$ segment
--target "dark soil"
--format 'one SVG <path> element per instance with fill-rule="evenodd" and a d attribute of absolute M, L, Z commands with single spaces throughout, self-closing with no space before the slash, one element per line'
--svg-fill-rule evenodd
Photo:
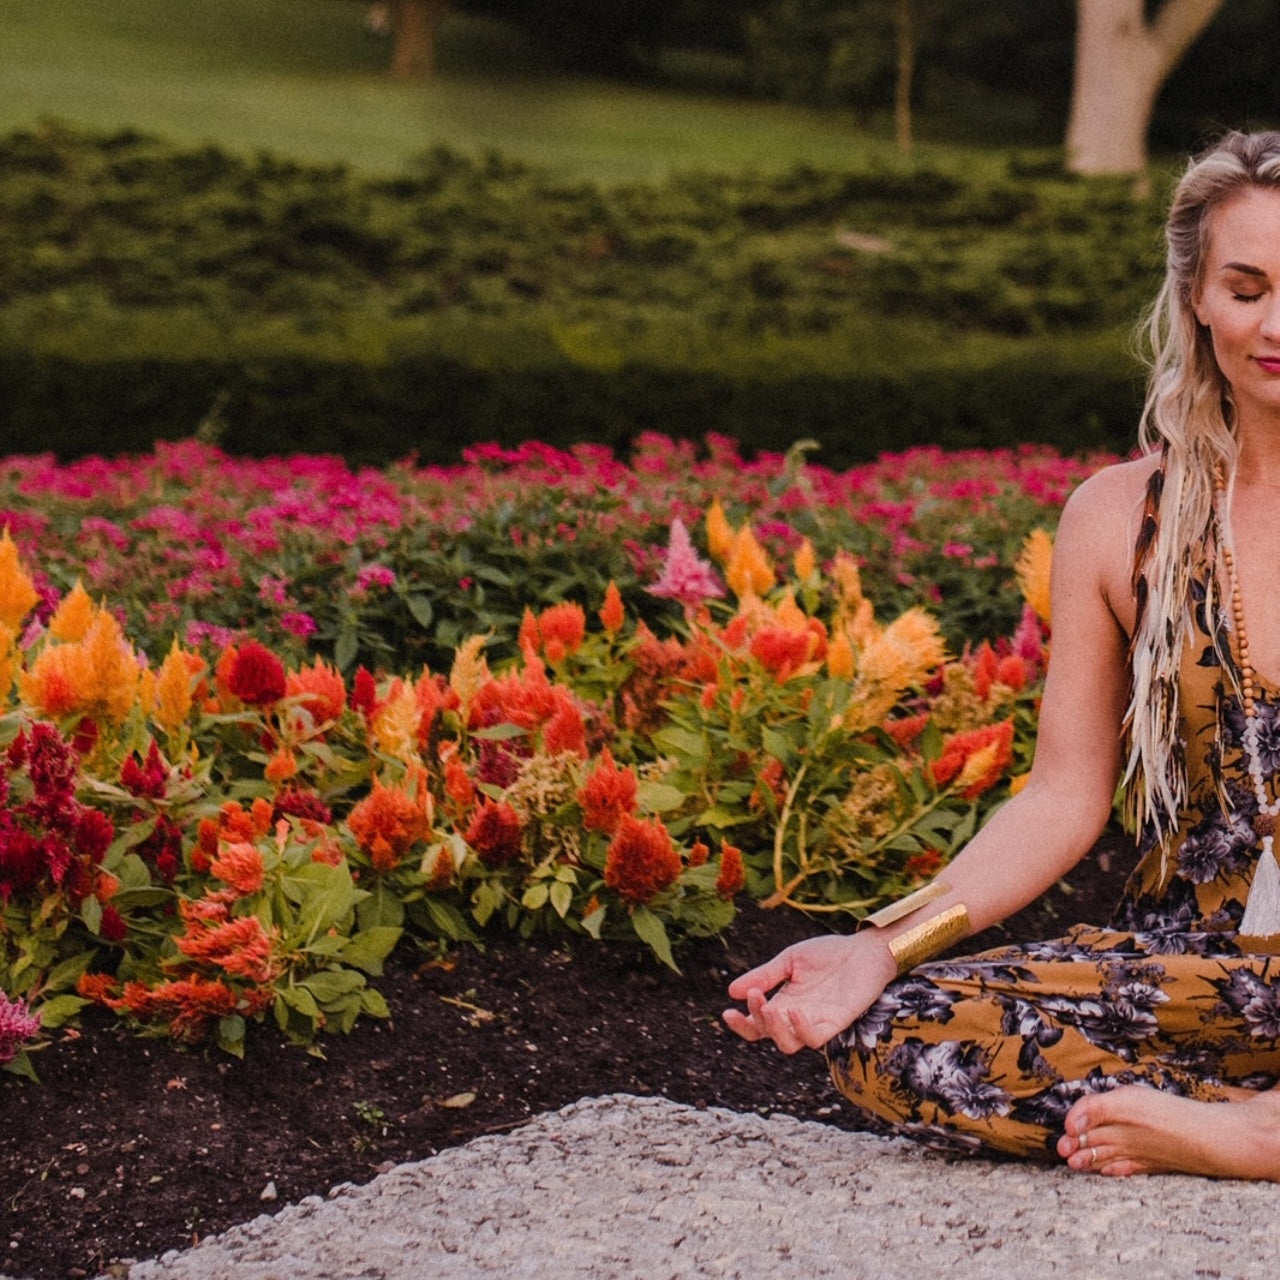
<path fill-rule="evenodd" d="M 116 1261 L 152 1257 L 346 1181 L 365 1182 L 394 1163 L 421 1159 L 479 1135 L 508 1131 L 535 1115 L 587 1096 L 623 1092 L 768 1114 L 777 1112 L 854 1127 L 814 1053 L 785 1057 L 771 1047 L 747 1045 L 723 1029 L 719 1019 L 729 978 L 822 926 L 793 912 L 763 912 L 747 905 L 726 937 L 692 944 L 681 953 L 679 976 L 634 951 L 588 943 L 491 941 L 484 950 L 458 949 L 443 962 L 399 952 L 380 984 L 394 1017 L 321 1042 L 323 1057 L 283 1044 L 267 1026 L 252 1028 L 245 1059 L 126 1035 L 105 1016 L 90 1016 L 35 1057 L 40 1085 L 0 1072 L 0 1221 L 8 1238 L 0 1272 L 35 1279 L 96 1276 Z M 1106 922 L 1131 858 L 1122 841 L 1108 840 L 1044 901 L 968 945 L 972 949 L 1017 938 L 1052 936 L 1074 921 Z"/>

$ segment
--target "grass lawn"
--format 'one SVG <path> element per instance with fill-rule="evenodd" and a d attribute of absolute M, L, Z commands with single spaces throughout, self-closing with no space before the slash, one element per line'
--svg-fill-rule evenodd
<path fill-rule="evenodd" d="M 398 172 L 416 155 L 441 143 L 469 153 L 493 148 L 569 175 L 608 181 L 660 176 L 673 170 L 787 169 L 797 163 L 836 167 L 872 153 L 898 160 L 886 131 L 859 129 L 850 115 L 669 88 L 626 85 L 554 74 L 528 45 L 498 25 L 458 15 L 447 18 L 441 35 L 439 80 L 429 85 L 398 84 L 388 77 L 389 43 L 364 33 L 362 0 L 44 0 L 14 7 L 5 16 L 5 59 L 0 74 L 0 131 L 33 126 L 46 117 L 96 129 L 138 128 L 186 143 L 214 142 L 234 151 L 268 150 L 318 162 L 341 162 L 371 172 Z M 919 147 L 915 158 L 965 164 L 989 162 L 980 150 Z"/>

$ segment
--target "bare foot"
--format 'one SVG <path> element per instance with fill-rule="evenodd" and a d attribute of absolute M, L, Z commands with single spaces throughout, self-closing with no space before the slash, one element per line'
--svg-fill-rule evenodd
<path fill-rule="evenodd" d="M 1253 1092 L 1231 1088 L 1228 1102 L 1200 1102 L 1145 1086 L 1133 1085 L 1080 1098 L 1069 1110 L 1057 1149 L 1072 1170 L 1115 1176 L 1149 1173 L 1184 1173 L 1215 1177 L 1280 1181 L 1280 1090 Z"/>

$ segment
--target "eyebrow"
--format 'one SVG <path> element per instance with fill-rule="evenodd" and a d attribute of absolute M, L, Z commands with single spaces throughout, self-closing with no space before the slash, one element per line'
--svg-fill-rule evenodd
<path fill-rule="evenodd" d="M 1259 268 L 1246 263 L 1230 262 L 1222 266 L 1221 271 L 1226 272 L 1232 271 L 1243 274 L 1260 278 L 1266 278 L 1266 272 Z"/>

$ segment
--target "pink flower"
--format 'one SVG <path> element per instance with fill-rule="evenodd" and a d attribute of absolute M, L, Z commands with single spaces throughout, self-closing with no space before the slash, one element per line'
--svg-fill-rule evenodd
<path fill-rule="evenodd" d="M 303 612 L 290 612 L 282 615 L 280 621 L 281 626 L 289 633 L 299 638 L 306 639 L 317 631 L 317 624 L 311 615 Z"/>
<path fill-rule="evenodd" d="M 677 599 L 687 607 L 693 607 L 708 599 L 723 597 L 724 590 L 712 566 L 697 555 L 683 521 L 678 517 L 672 521 L 668 548 L 660 577 L 647 589 L 653 596 Z"/>
<path fill-rule="evenodd" d="M 16 1057 L 24 1041 L 31 1039 L 40 1031 L 40 1019 L 28 1013 L 26 1003 L 20 998 L 11 1002 L 4 993 L 0 991 L 0 1065 L 10 1062 Z"/>

